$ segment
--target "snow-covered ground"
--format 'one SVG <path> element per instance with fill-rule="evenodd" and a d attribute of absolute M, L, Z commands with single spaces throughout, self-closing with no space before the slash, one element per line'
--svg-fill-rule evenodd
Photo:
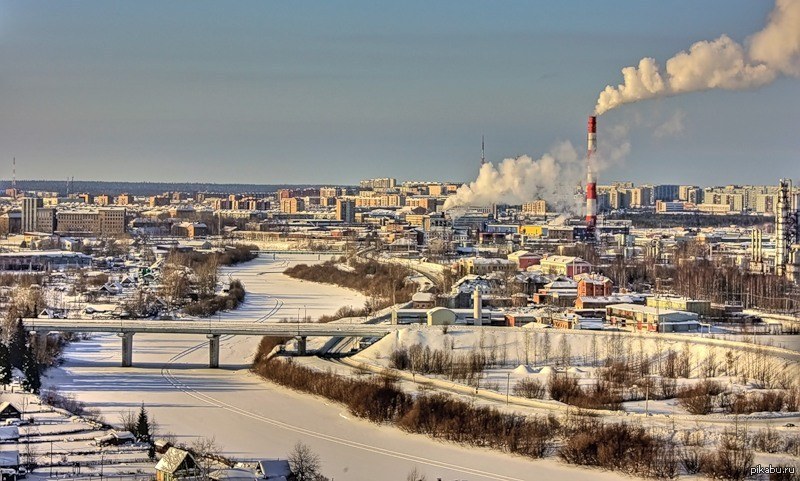
<path fill-rule="evenodd" d="M 41 404 L 38 397 L 32 394 L 4 391 L 0 395 L 3 401 L 8 401 L 23 412 L 22 419 L 29 423 L 19 427 L 20 441 L 16 446 L 4 445 L 8 447 L 17 447 L 21 463 L 37 465 L 36 470 L 28 474 L 29 479 L 46 479 L 52 476 L 74 473 L 73 463 L 81 463 L 80 475 L 89 476 L 116 474 L 152 473 L 152 463 L 147 457 L 147 444 L 128 444 L 117 446 L 99 446 L 94 442 L 95 438 L 106 435 L 110 432 L 96 422 Z"/>
<path fill-rule="evenodd" d="M 246 370 L 259 339 L 240 337 L 224 339 L 221 352 L 222 369 L 206 369 L 208 355 L 205 338 L 196 336 L 140 335 L 134 337 L 134 368 L 120 368 L 120 340 L 114 335 L 100 336 L 71 345 L 66 351 L 66 362 L 62 368 L 51 370 L 46 381 L 102 412 L 108 422 L 116 422 L 121 411 L 138 408 L 143 401 L 164 432 L 176 432 L 179 441 L 188 443 L 196 436 L 215 437 L 226 453 L 237 458 L 284 457 L 298 440 L 305 442 L 322 457 L 325 475 L 340 481 L 404 480 L 412 468 L 417 467 L 430 479 L 511 480 L 548 479 L 600 480 L 625 479 L 622 475 L 565 466 L 553 460 L 535 461 L 483 449 L 459 447 L 353 418 L 340 406 L 266 383 Z M 278 254 L 275 260 L 270 254 L 223 272 L 243 281 L 248 293 L 244 306 L 208 322 L 223 322 L 227 320 L 271 322 L 308 316 L 314 319 L 346 305 L 360 307 L 364 302 L 364 296 L 349 290 L 287 278 L 281 272 L 292 264 L 317 262 L 318 255 Z"/>

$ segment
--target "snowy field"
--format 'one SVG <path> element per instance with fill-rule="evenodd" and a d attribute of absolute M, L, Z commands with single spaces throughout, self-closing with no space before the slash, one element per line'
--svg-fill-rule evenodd
<path fill-rule="evenodd" d="M 598 368 L 607 357 L 628 358 L 634 365 L 648 359 L 655 373 L 668 351 L 687 356 L 692 379 L 677 379 L 677 386 L 692 385 L 704 380 L 718 381 L 733 391 L 753 391 L 758 387 L 750 383 L 743 384 L 737 375 L 725 373 L 729 365 L 744 366 L 761 363 L 765 368 L 776 375 L 785 375 L 790 382 L 796 381 L 800 369 L 794 353 L 767 352 L 761 360 L 757 355 L 741 348 L 753 346 L 685 335 L 674 336 L 601 333 L 517 328 L 494 328 L 478 331 L 456 327 L 443 328 L 415 325 L 387 336 L 353 357 L 354 361 L 384 368 L 393 367 L 391 354 L 399 349 L 408 350 L 415 346 L 435 352 L 444 352 L 456 357 L 476 352 L 483 353 L 490 362 L 490 367 L 483 371 L 479 387 L 505 395 L 514 393 L 515 385 L 524 380 L 535 380 L 544 384 L 554 372 L 565 373 L 577 379 L 580 385 L 587 387 L 597 382 Z M 631 401 L 623 404 L 626 411 L 640 413 L 647 411 L 654 414 L 688 414 L 672 399 L 661 401 Z M 445 375 L 428 375 L 429 378 L 447 379 Z M 782 413 L 784 417 L 797 417 L 797 413 Z M 782 358 L 782 353 L 791 359 Z"/>
<path fill-rule="evenodd" d="M 462 448 L 351 418 L 342 407 L 265 383 L 246 370 L 259 339 L 239 337 L 223 340 L 221 354 L 222 370 L 207 369 L 208 354 L 205 339 L 197 336 L 138 335 L 134 337 L 134 368 L 120 368 L 120 340 L 114 335 L 97 336 L 68 347 L 64 367 L 50 371 L 46 382 L 100 410 L 108 422 L 117 423 L 121 411 L 138 408 L 143 401 L 163 431 L 177 433 L 179 441 L 189 443 L 197 436 L 213 437 L 228 455 L 243 458 L 279 457 L 286 455 L 298 440 L 309 444 L 322 458 L 326 475 L 337 480 L 370 481 L 377 479 L 404 480 L 411 469 L 417 467 L 431 479 L 456 480 L 500 480 L 511 481 L 537 479 L 611 480 L 626 478 L 622 475 L 569 467 L 552 460 L 536 462 L 487 450 Z M 317 262 L 318 255 L 278 254 L 275 260 L 269 255 L 222 272 L 243 280 L 248 293 L 245 303 L 239 310 L 208 321 L 217 322 L 251 320 L 255 322 L 274 322 L 308 316 L 314 319 L 346 305 L 360 307 L 366 299 L 358 293 L 333 286 L 305 282 L 286 277 L 281 272 L 292 264 Z"/>

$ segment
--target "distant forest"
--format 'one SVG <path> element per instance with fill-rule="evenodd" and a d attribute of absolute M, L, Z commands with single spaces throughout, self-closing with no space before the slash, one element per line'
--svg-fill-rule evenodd
<path fill-rule="evenodd" d="M 94 181 L 73 180 L 71 193 L 108 194 L 116 194 L 124 192 L 140 196 L 160 194 L 166 192 L 183 192 L 192 193 L 196 192 L 223 193 L 272 193 L 284 188 L 298 189 L 311 188 L 317 188 L 324 185 L 314 184 L 238 184 L 202 183 L 143 182 Z M 16 180 L 17 188 L 24 191 L 34 191 L 57 192 L 63 195 L 67 193 L 68 185 L 67 180 Z M 3 180 L 0 183 L 0 188 L 4 190 L 11 187 L 11 181 Z"/>

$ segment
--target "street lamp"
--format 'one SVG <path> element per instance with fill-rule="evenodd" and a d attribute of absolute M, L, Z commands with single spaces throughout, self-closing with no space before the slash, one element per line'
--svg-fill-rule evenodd
<path fill-rule="evenodd" d="M 510 370 L 507 374 L 507 401 L 507 405 L 509 405 L 510 387 L 510 377 L 511 373 Z"/>

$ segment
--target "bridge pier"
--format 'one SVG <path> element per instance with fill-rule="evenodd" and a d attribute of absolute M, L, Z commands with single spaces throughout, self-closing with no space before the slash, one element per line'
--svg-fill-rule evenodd
<path fill-rule="evenodd" d="M 117 334 L 121 338 L 122 344 L 122 350 L 121 367 L 132 367 L 133 343 L 133 332 L 122 332 Z"/>
<path fill-rule="evenodd" d="M 307 336 L 300 336 L 297 341 L 297 351 L 299 355 L 306 355 L 307 349 Z"/>
<path fill-rule="evenodd" d="M 220 335 L 212 334 L 208 334 L 207 337 L 209 340 L 209 368 L 219 368 L 220 344 Z"/>

